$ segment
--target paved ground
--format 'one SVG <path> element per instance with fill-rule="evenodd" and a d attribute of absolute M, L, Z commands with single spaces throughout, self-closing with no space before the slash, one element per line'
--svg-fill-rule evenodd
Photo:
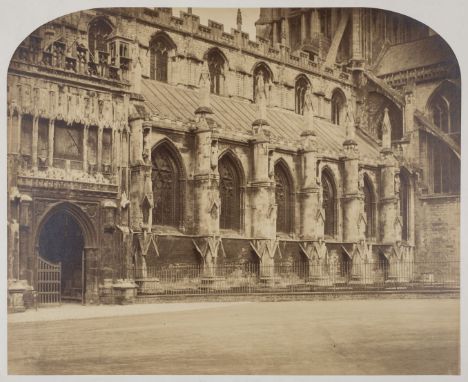
<path fill-rule="evenodd" d="M 226 306 L 225 302 L 198 302 L 194 303 L 173 303 L 151 304 L 119 305 L 88 305 L 84 306 L 77 303 L 71 303 L 39 309 L 37 311 L 33 309 L 29 309 L 22 313 L 10 314 L 8 317 L 8 323 L 69 320 L 106 317 L 130 316 L 167 312 L 177 312 L 191 310 L 207 309 Z M 233 302 L 228 305 L 244 304 L 248 302 Z"/>
<path fill-rule="evenodd" d="M 8 316 L 9 374 L 297 374 L 459 374 L 459 300 L 440 299 L 406 300 L 390 300 L 274 302 L 254 303 L 172 304 L 130 307 L 134 310 L 145 309 L 142 315 L 115 315 L 119 307 L 108 307 L 106 316 L 88 313 L 89 318 L 11 322 L 18 319 Z M 172 306 L 168 312 L 164 307 Z"/>

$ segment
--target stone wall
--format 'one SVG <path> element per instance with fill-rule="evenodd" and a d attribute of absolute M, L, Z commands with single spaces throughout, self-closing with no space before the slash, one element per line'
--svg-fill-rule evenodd
<path fill-rule="evenodd" d="M 417 200 L 417 204 L 415 209 L 416 227 L 416 253 L 415 257 L 417 261 L 426 261 L 430 262 L 445 261 L 460 261 L 460 201 L 459 196 L 432 196 L 430 197 L 422 197 Z"/>

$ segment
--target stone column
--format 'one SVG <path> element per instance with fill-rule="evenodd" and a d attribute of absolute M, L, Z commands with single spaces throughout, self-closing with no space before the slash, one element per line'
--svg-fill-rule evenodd
<path fill-rule="evenodd" d="M 273 24 L 273 36 L 272 41 L 273 39 L 273 45 L 276 45 L 279 41 L 278 42 L 279 30 L 279 23 L 276 21 L 274 21 Z"/>
<path fill-rule="evenodd" d="M 129 154 L 130 164 L 143 163 L 143 120 L 136 112 L 129 117 L 130 131 L 131 129 L 130 140 L 130 150 Z"/>
<path fill-rule="evenodd" d="M 281 24 L 282 36 L 281 41 L 282 45 L 290 46 L 289 45 L 289 21 L 287 17 L 286 17 L 282 19 Z"/>
<path fill-rule="evenodd" d="M 97 141 L 98 139 L 97 146 L 97 170 L 98 172 L 102 172 L 102 147 L 103 131 L 103 127 L 104 126 L 100 125 L 98 127 L 98 132 Z"/>
<path fill-rule="evenodd" d="M 307 33 L 306 26 L 307 28 L 306 21 L 306 16 L 304 11 L 301 15 L 301 43 L 304 43 L 305 39 L 306 41 L 307 36 L 306 31 Z"/>
<path fill-rule="evenodd" d="M 145 181 L 144 176 L 143 145 L 143 120 L 136 110 L 129 117 L 129 123 L 131 132 L 130 137 L 130 148 L 131 152 L 129 153 L 130 161 L 129 159 L 130 175 L 129 186 L 130 212 L 131 213 L 130 222 L 132 230 L 136 232 L 140 232 L 143 220 L 143 216 L 140 203 L 141 205 L 144 193 L 144 185 Z"/>
<path fill-rule="evenodd" d="M 22 114 L 20 113 L 18 113 L 18 121 L 16 133 L 17 135 L 16 144 L 17 142 L 17 153 L 20 154 L 21 154 L 21 132 L 22 118 Z"/>
<path fill-rule="evenodd" d="M 14 113 L 13 108 L 10 108 L 8 115 L 7 122 L 7 152 L 8 154 L 15 153 L 14 131 L 13 116 Z"/>
<path fill-rule="evenodd" d="M 254 138 L 252 141 L 253 159 L 253 178 L 250 183 L 252 203 L 253 208 L 252 215 L 252 235 L 256 240 L 255 251 L 259 257 L 260 263 L 260 276 L 262 281 L 271 282 L 274 272 L 274 256 L 277 244 L 276 239 L 276 204 L 274 198 L 274 170 L 269 145 L 269 125 L 267 121 L 260 118 L 253 122 Z"/>
<path fill-rule="evenodd" d="M 382 242 L 383 243 L 389 244 L 401 239 L 401 230 L 395 229 L 395 227 L 398 223 L 399 219 L 398 202 L 398 197 L 395 191 L 395 178 L 397 177 L 395 161 L 393 157 L 387 154 L 382 154 L 384 163 L 381 169 L 381 178 L 382 196 L 380 200 L 380 207 Z"/>
<path fill-rule="evenodd" d="M 201 117 L 197 127 L 196 134 L 195 171 L 194 170 L 195 192 L 196 230 L 199 235 L 219 235 L 219 224 L 220 204 L 218 184 L 219 180 L 217 157 L 218 145 L 216 134 L 209 126 L 204 116 Z"/>
<path fill-rule="evenodd" d="M 274 185 L 273 181 L 270 176 L 274 175 L 270 172 L 269 163 L 270 160 L 269 155 L 269 138 L 262 134 L 257 134 L 252 142 L 253 150 L 253 159 L 254 177 L 251 182 L 251 186 L 253 194 L 253 204 L 255 207 L 252 224 L 253 231 L 252 233 L 254 237 L 264 238 L 275 237 L 276 235 L 275 229 L 270 222 L 270 217 L 269 209 L 273 207 L 271 198 Z M 257 223 L 262 221 L 262 225 Z"/>
<path fill-rule="evenodd" d="M 34 115 L 33 119 L 32 138 L 32 165 L 33 169 L 37 169 L 38 161 L 38 125 L 39 117 Z"/>
<path fill-rule="evenodd" d="M 11 125 L 10 124 L 11 130 L 10 132 L 11 136 L 12 144 L 10 148 L 10 152 L 14 154 L 19 154 L 20 152 L 21 124 L 21 114 L 12 110 L 11 113 L 10 119 Z M 15 120 L 14 115 L 16 112 L 16 122 Z"/>
<path fill-rule="evenodd" d="M 113 153 L 112 160 L 113 173 L 116 173 L 117 170 L 120 166 L 120 147 L 121 143 L 120 130 L 116 129 L 113 129 L 112 150 Z"/>
<path fill-rule="evenodd" d="M 343 241 L 348 242 L 355 242 L 362 238 L 361 235 L 361 230 L 358 228 L 360 216 L 362 211 L 362 196 L 359 187 L 359 155 L 357 143 L 353 142 L 345 142 L 344 147 L 346 154 L 343 159 L 344 165 L 344 183 L 342 200 L 343 206 Z"/>
<path fill-rule="evenodd" d="M 195 188 L 195 213 L 196 233 L 202 236 L 194 240 L 194 246 L 202 258 L 204 275 L 201 283 L 213 285 L 218 278 L 216 274 L 216 262 L 221 241 L 219 235 L 220 199 L 219 193 L 218 152 L 218 139 L 214 121 L 209 116 L 213 114 L 210 104 L 210 78 L 207 65 L 204 65 L 199 82 L 199 106 L 195 112 L 197 123 L 195 133 L 196 137 L 194 178 Z"/>
<path fill-rule="evenodd" d="M 415 99 L 414 90 L 412 86 L 405 89 L 405 95 L 404 118 L 404 135 L 409 138 L 409 143 L 406 149 L 405 155 L 409 162 L 414 163 L 417 167 L 419 164 L 420 144 L 419 133 L 419 129 L 415 128 L 414 123 Z"/>
<path fill-rule="evenodd" d="M 87 125 L 84 126 L 83 139 L 83 171 L 86 172 L 88 171 L 88 157 L 87 153 L 88 149 L 88 143 L 87 145 L 88 140 L 88 136 L 89 126 Z"/>
<path fill-rule="evenodd" d="M 303 176 L 302 197 L 301 220 L 301 237 L 305 240 L 314 240 L 323 236 L 324 230 L 323 221 L 320 220 L 320 214 L 321 207 L 319 203 L 320 195 L 320 189 L 317 183 L 316 175 L 317 173 L 317 155 L 316 138 L 315 133 L 308 131 L 304 131 L 301 135 L 304 142 L 304 148 L 302 152 Z"/>
<path fill-rule="evenodd" d="M 353 243 L 352 283 L 364 283 L 372 279 L 372 275 L 368 275 L 369 263 L 368 248 L 365 239 L 365 224 L 363 194 L 360 189 L 359 166 L 359 153 L 358 146 L 355 140 L 355 127 L 354 112 L 350 101 L 348 101 L 346 116 L 346 139 L 343 145 L 345 154 L 343 159 L 344 165 L 344 174 L 342 205 L 343 207 L 343 242 Z"/>
<path fill-rule="evenodd" d="M 351 105 L 351 101 L 348 101 L 346 116 L 346 139 L 343 144 L 345 154 L 343 158 L 344 166 L 344 170 L 343 195 L 342 199 L 343 209 L 343 241 L 348 242 L 356 242 L 363 238 L 366 230 L 359 230 L 359 220 L 363 209 L 362 204 L 363 197 L 359 189 L 359 153 L 358 146 L 355 140 L 355 128 L 354 113 Z"/>
<path fill-rule="evenodd" d="M 86 279 L 85 300 L 85 304 L 99 304 L 99 280 L 100 258 L 100 253 L 98 248 L 84 247 L 84 262 Z"/>
<path fill-rule="evenodd" d="M 362 60 L 362 48 L 361 44 L 362 40 L 361 35 L 362 37 L 361 14 L 361 9 L 357 8 L 352 8 L 352 20 L 351 18 L 352 25 L 352 59 L 358 61 Z"/>
<path fill-rule="evenodd" d="M 54 149 L 54 132 L 55 122 L 54 118 L 49 120 L 48 139 L 48 165 L 49 167 L 53 167 Z M 82 147 L 85 148 L 86 146 Z"/>
<path fill-rule="evenodd" d="M 320 33 L 321 27 L 320 23 L 319 12 L 317 9 L 313 9 L 310 16 L 310 27 L 311 25 L 310 32 L 311 33 L 310 37 L 313 38 L 319 35 Z"/>
<path fill-rule="evenodd" d="M 382 237 L 381 239 L 382 243 L 389 244 L 401 239 L 401 230 L 396 230 L 395 227 L 399 222 L 398 199 L 398 190 L 397 165 L 391 146 L 391 125 L 387 110 L 385 110 L 382 126 L 382 142 L 381 157 L 383 163 L 381 169 L 381 186 L 380 211 L 381 231 Z"/>
<path fill-rule="evenodd" d="M 323 236 L 323 222 L 320 218 L 321 205 L 319 205 L 320 195 L 320 189 L 317 180 L 317 142 L 315 130 L 315 114 L 313 108 L 312 96 L 310 86 L 306 91 L 304 105 L 304 130 L 301 135 L 301 139 L 303 146 L 302 155 L 303 179 L 302 190 L 301 233 L 301 237 L 306 240 L 314 240 Z"/>

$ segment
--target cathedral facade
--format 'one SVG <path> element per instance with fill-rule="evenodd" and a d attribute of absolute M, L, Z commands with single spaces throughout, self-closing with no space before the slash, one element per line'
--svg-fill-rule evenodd
<path fill-rule="evenodd" d="M 176 17 L 170 8 L 113 8 L 82 11 L 54 19 L 31 33 L 18 47 L 11 60 L 8 77 L 8 277 L 12 305 L 27 290 L 37 291 L 44 303 L 57 297 L 81 298 L 86 303 L 112 302 L 134 286 L 141 287 L 148 267 L 165 269 L 190 265 L 200 267 L 205 278 L 216 278 L 218 267 L 254 263 L 258 279 L 268 284 L 278 266 L 314 265 L 307 274 L 308 282 L 329 284 L 330 264 L 349 264 L 350 276 L 355 283 L 370 283 L 387 263 L 386 277 L 402 283 L 412 280 L 414 264 L 426 264 L 429 273 L 437 274 L 437 262 L 459 260 L 460 128 L 460 74 L 456 58 L 444 40 L 427 26 L 405 16 L 378 9 L 261 8 L 255 42 L 242 29 L 242 12 L 237 13 L 237 28 L 226 33 L 222 24 L 210 20 L 206 26 L 189 10 Z"/>

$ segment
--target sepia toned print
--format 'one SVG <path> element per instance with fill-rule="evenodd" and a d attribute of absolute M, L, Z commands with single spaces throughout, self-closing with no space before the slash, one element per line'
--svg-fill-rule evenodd
<path fill-rule="evenodd" d="M 401 14 L 371 8 L 271 8 L 231 10 L 237 26 L 228 32 L 218 20 L 203 25 L 190 7 L 177 15 L 171 8 L 102 8 L 72 13 L 46 23 L 26 37 L 13 54 L 8 71 L 8 253 L 9 373 L 23 374 L 460 374 L 459 350 L 461 94 L 459 65 L 449 45 L 430 27 Z M 258 12 L 255 42 L 244 29 L 243 12 Z M 203 363 L 193 355 L 201 351 L 209 354 Z M 359 357 L 345 356 L 360 349 Z M 67 332 L 70 344 L 60 341 Z"/>

